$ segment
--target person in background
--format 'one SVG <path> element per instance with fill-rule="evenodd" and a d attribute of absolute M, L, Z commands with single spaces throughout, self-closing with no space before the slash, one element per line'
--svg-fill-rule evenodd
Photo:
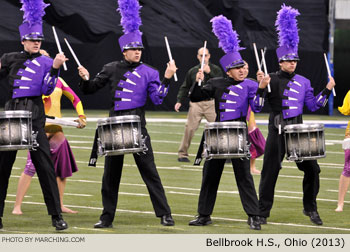
<path fill-rule="evenodd" d="M 46 123 L 45 130 L 47 136 L 49 140 L 51 157 L 55 168 L 56 178 L 60 196 L 61 209 L 63 213 L 77 213 L 77 211 L 72 210 L 64 206 L 63 201 L 63 197 L 67 179 L 69 177 L 78 170 L 72 151 L 68 142 L 64 135 L 63 130 L 61 126 L 53 123 Z M 59 118 L 61 117 L 61 98 L 63 94 L 71 101 L 78 114 L 78 119 L 76 120 L 78 123 L 77 128 L 84 128 L 86 125 L 86 116 L 85 116 L 82 104 L 79 98 L 61 77 L 59 77 L 55 88 L 53 92 L 50 96 L 43 96 L 43 100 L 45 109 L 45 114 L 52 117 Z M 22 213 L 21 206 L 25 195 L 30 185 L 32 178 L 36 172 L 36 170 L 30 156 L 29 152 L 25 168 L 20 177 L 18 184 L 15 204 L 12 213 L 16 215 L 21 215 Z M 49 55 L 46 51 L 41 49 L 40 53 L 48 57 Z"/>
<path fill-rule="evenodd" d="M 204 51 L 203 47 L 198 50 L 197 57 L 199 64 L 191 68 L 187 73 L 185 79 L 178 92 L 177 98 L 177 102 L 175 105 L 175 111 L 179 112 L 179 110 L 187 97 L 190 97 L 189 110 L 187 116 L 187 121 L 185 127 L 185 131 L 178 152 L 178 162 L 190 162 L 189 157 L 188 150 L 195 132 L 198 128 L 203 117 L 205 117 L 208 122 L 214 122 L 216 117 L 214 104 L 214 100 L 211 98 L 204 98 L 200 95 L 199 76 L 200 76 L 199 71 L 201 68 L 201 63 Z M 205 51 L 204 68 L 203 66 L 204 74 L 204 78 L 202 81 L 201 85 L 203 85 L 211 78 L 218 77 L 222 77 L 222 71 L 220 67 L 209 62 L 211 56 L 209 51 L 206 47 Z"/>
<path fill-rule="evenodd" d="M 347 127 L 345 131 L 345 138 L 343 143 L 343 147 L 345 154 L 345 158 L 344 167 L 342 172 L 340 176 L 339 183 L 338 199 L 337 208 L 334 210 L 337 212 L 342 212 L 344 207 L 344 201 L 350 182 L 350 119 L 347 126 Z M 350 115 L 350 92 L 349 90 L 347 94 L 345 97 L 343 102 L 343 106 L 338 108 L 338 109 L 342 114 L 346 115 Z"/>

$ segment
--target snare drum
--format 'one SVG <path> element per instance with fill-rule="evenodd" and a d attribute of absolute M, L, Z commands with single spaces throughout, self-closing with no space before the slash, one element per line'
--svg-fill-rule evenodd
<path fill-rule="evenodd" d="M 249 149 L 247 143 L 247 128 L 245 122 L 210 122 L 205 125 L 205 146 L 204 144 L 205 151 L 205 155 L 207 159 L 220 159 L 243 158 L 247 158 L 250 156 Z"/>
<path fill-rule="evenodd" d="M 129 153 L 133 153 L 142 152 L 143 150 L 141 135 L 141 126 L 140 117 L 136 115 L 129 115 L 127 116 L 122 116 L 110 117 L 103 119 L 97 120 L 98 130 L 98 143 L 99 155 L 121 155 Z"/>
<path fill-rule="evenodd" d="M 16 111 L 0 111 L 0 151 L 11 151 L 16 150 L 29 149 L 33 147 L 32 128 L 32 113 L 29 111 L 20 110 Z"/>
<path fill-rule="evenodd" d="M 284 127 L 284 132 L 286 151 L 286 159 L 291 161 L 314 160 L 320 158 L 326 157 L 325 149 L 324 124 L 294 124 L 292 125 L 288 125 Z"/>

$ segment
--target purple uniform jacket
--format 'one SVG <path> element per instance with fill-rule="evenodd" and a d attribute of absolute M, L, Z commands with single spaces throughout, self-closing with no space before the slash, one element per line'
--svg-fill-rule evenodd
<path fill-rule="evenodd" d="M 312 112 L 317 110 L 326 104 L 331 91 L 325 88 L 315 97 L 313 88 L 311 86 L 310 80 L 300 75 L 293 73 L 289 74 L 280 70 L 279 72 L 269 74 L 271 78 L 270 85 L 271 89 L 271 93 L 267 93 L 264 89 L 258 89 L 257 95 L 258 93 L 261 96 L 265 96 L 265 93 L 267 99 L 274 114 L 282 114 L 283 119 L 288 119 L 300 116 L 302 115 L 304 105 Z"/>
<path fill-rule="evenodd" d="M 283 94 L 285 97 L 282 101 L 282 105 L 283 109 L 282 110 L 283 118 L 286 119 L 290 118 L 295 117 L 302 114 L 304 105 L 311 111 L 313 112 L 317 110 L 326 104 L 328 99 L 326 95 L 322 92 L 315 97 L 314 94 L 313 89 L 311 86 L 310 80 L 300 75 L 296 74 L 288 83 L 286 88 L 284 89 Z"/>
<path fill-rule="evenodd" d="M 6 72 L 9 78 L 9 82 L 12 89 L 12 98 L 31 97 L 45 95 L 49 95 L 54 91 L 59 73 L 58 69 L 52 69 L 53 60 L 50 58 L 37 53 L 31 55 L 25 52 L 18 52 L 5 54 L 1 57 L 1 73 Z"/>
<path fill-rule="evenodd" d="M 217 121 L 227 121 L 239 119 L 245 119 L 247 115 L 248 108 L 249 104 L 254 112 L 260 112 L 262 108 L 263 104 L 260 94 L 257 94 L 258 83 L 250 79 L 246 79 L 240 82 L 227 77 L 225 78 L 216 78 L 209 80 L 203 88 L 203 93 L 210 97 L 215 98 L 215 104 L 217 116 Z"/>
<path fill-rule="evenodd" d="M 159 79 L 159 74 L 157 70 L 148 65 L 141 63 L 130 63 L 123 60 L 106 64 L 101 71 L 97 74 L 95 78 L 89 81 L 81 81 L 80 86 L 81 90 L 86 94 L 90 94 L 94 93 L 105 86 L 108 85 L 113 104 L 114 111 L 128 110 L 142 107 L 146 104 L 147 96 L 148 95 L 154 104 L 157 105 L 161 104 L 168 91 L 167 87 L 170 80 L 164 79 L 162 84 Z"/>
<path fill-rule="evenodd" d="M 128 71 L 124 74 L 125 80 L 120 80 L 117 85 L 121 90 L 116 90 L 114 98 L 118 98 L 116 99 L 114 107 L 115 111 L 121 110 L 132 109 L 144 106 L 147 100 L 147 92 L 152 102 L 156 105 L 160 105 L 167 94 L 168 91 L 166 87 L 160 83 L 158 71 L 144 64 L 141 64 L 132 71 L 133 72 Z"/>

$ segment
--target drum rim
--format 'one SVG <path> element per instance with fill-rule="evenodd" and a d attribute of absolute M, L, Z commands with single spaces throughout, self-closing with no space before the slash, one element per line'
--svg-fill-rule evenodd
<path fill-rule="evenodd" d="M 234 128 L 245 128 L 247 127 L 245 123 L 240 121 L 232 121 L 228 122 L 207 122 L 205 125 L 205 129 L 209 129 L 224 128 L 229 128 L 229 126 L 240 126 L 238 127 L 231 127 Z M 219 126 L 220 127 L 215 127 L 215 126 Z"/>
<path fill-rule="evenodd" d="M 31 149 L 33 146 L 32 142 L 31 144 L 21 145 L 15 144 L 17 145 L 0 145 L 0 151 L 7 151 L 20 150 Z"/>
<path fill-rule="evenodd" d="M 293 124 L 287 125 L 284 127 L 284 131 L 287 132 L 293 132 L 291 133 L 300 132 L 305 132 L 315 131 L 324 130 L 324 124 L 322 123 L 314 123 L 310 124 Z M 295 130 L 297 131 L 294 131 Z"/>
<path fill-rule="evenodd" d="M 310 160 L 314 160 L 322 158 L 325 158 L 326 156 L 326 152 L 325 150 L 323 155 L 311 156 L 301 156 L 294 160 L 291 159 L 291 155 L 287 155 L 286 158 L 289 161 L 299 161 Z"/>
<path fill-rule="evenodd" d="M 141 122 L 140 117 L 137 115 L 127 115 L 123 116 L 118 116 L 108 117 L 97 120 L 97 124 L 100 126 L 101 125 L 105 125 L 111 123 L 124 123 L 133 122 L 138 123 L 136 122 Z"/>
<path fill-rule="evenodd" d="M 233 158 L 231 159 L 238 158 L 245 158 L 249 156 L 249 154 L 247 153 L 228 153 L 220 154 L 214 153 L 216 154 L 210 153 L 209 153 L 207 158 L 218 159 L 228 159 Z"/>
<path fill-rule="evenodd" d="M 138 153 L 143 151 L 143 148 L 141 147 L 137 148 L 129 148 L 114 150 L 103 150 L 101 154 L 103 156 L 107 156 L 120 155 L 127 154 Z"/>
<path fill-rule="evenodd" d="M 6 111 L 0 111 L 0 119 L 17 118 L 30 118 L 32 117 L 32 113 L 31 111 L 23 110 L 8 110 Z"/>

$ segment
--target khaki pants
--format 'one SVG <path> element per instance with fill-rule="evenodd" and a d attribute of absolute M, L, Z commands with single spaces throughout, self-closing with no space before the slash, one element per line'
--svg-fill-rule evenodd
<path fill-rule="evenodd" d="M 188 150 L 195 132 L 198 128 L 203 117 L 205 117 L 208 122 L 214 122 L 216 117 L 214 100 L 209 100 L 211 101 L 191 102 L 190 101 L 190 105 L 187 117 L 187 122 L 186 122 L 184 135 L 178 152 L 178 158 L 187 157 L 188 159 Z"/>

